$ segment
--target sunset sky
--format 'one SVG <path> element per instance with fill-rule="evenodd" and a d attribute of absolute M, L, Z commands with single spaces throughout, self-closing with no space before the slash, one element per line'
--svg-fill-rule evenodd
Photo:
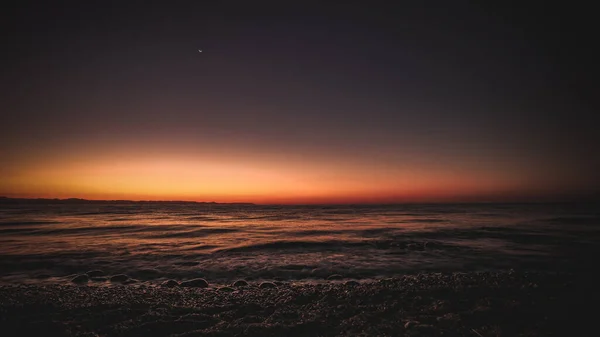
<path fill-rule="evenodd" d="M 592 17 L 583 8 L 465 6 L 453 1 L 421 2 L 417 5 L 378 6 L 371 2 L 346 2 L 342 5 L 282 4 L 225 1 L 206 6 L 205 1 L 152 4 L 142 1 L 89 3 L 88 2 L 21 2 L 8 13 L 10 35 L 2 79 L 0 130 L 0 196 L 31 197 L 279 203 L 305 203 L 536 200 L 590 195 L 600 191 L 600 158 L 596 144 L 600 142 L 595 120 L 597 80 L 591 35 Z M 577 25 L 561 26 L 560 20 L 582 16 Z"/>

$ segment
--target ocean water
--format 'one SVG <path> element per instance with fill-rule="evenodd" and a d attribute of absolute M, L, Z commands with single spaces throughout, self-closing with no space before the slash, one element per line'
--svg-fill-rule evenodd
<path fill-rule="evenodd" d="M 571 204 L 388 205 L 382 206 L 279 206 L 188 204 L 89 204 L 0 204 L 0 283 L 69 282 L 73 276 L 92 270 L 101 270 L 108 275 L 125 274 L 142 282 L 156 284 L 167 279 L 183 280 L 202 277 L 212 283 L 223 284 L 242 278 L 249 280 L 277 279 L 316 282 L 336 273 L 347 279 L 372 279 L 412 273 L 499 270 L 513 269 L 520 270 L 592 271 L 600 249 L 600 210 L 593 205 Z"/>

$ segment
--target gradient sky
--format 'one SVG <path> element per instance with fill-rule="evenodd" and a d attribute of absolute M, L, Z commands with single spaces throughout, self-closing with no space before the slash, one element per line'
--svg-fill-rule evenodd
<path fill-rule="evenodd" d="M 288 4 L 224 1 L 209 5 L 201 1 L 173 3 L 140 1 L 89 3 L 88 2 L 19 2 L 9 13 L 9 36 L 1 94 L 3 109 L 0 121 L 0 195 L 23 197 L 76 197 L 99 199 L 242 201 L 265 203 L 299 203 L 535 200 L 584 195 L 600 192 L 600 161 L 597 148 L 600 140 L 595 122 L 597 87 L 591 10 L 580 7 L 466 5 L 459 1 L 419 2 L 412 5 L 378 5 L 374 2 L 346 2 L 342 5 Z"/>

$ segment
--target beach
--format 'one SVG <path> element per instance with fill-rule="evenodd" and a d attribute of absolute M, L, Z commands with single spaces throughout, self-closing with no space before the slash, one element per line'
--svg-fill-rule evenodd
<path fill-rule="evenodd" d="M 598 11 L 585 3 L 523 2 L 516 5 L 483 1 L 230 1 L 16 1 L 4 7 L 6 32 L 0 128 L 0 337 L 181 337 L 202 336 L 311 337 L 338 336 L 576 337 L 599 336 L 600 170 L 598 108 L 598 58 L 593 47 Z"/>
<path fill-rule="evenodd" d="M 595 336 L 597 331 L 594 314 L 598 301 L 598 293 L 591 279 L 569 274 L 504 271 L 506 272 L 438 273 L 407 275 L 402 277 L 358 282 L 340 280 L 317 283 L 277 282 L 273 288 L 262 287 L 254 281 L 243 287 L 211 285 L 207 288 L 166 287 L 137 285 L 104 286 L 50 285 L 26 285 L 4 286 L 0 288 L 0 329 L 4 336 L 278 336 Z"/>
<path fill-rule="evenodd" d="M 77 204 L 46 204 L 4 205 L 0 210 L 0 329 L 2 336 L 427 336 L 595 336 L 595 314 L 598 301 L 595 258 L 600 254 L 600 217 L 594 205 L 560 204 L 382 205 L 368 206 L 282 206 L 134 203 L 91 203 Z"/>

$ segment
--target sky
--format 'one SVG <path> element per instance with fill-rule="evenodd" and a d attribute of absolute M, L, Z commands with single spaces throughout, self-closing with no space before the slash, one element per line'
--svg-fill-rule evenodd
<path fill-rule="evenodd" d="M 596 148 L 600 141 L 595 122 L 597 78 L 591 9 L 575 3 L 567 5 L 477 4 L 473 2 L 423 1 L 392 5 L 387 2 L 320 2 L 176 1 L 34 2 L 21 1 L 10 6 L 4 29 L 9 32 L 1 82 L 0 153 L 0 196 L 29 197 L 277 203 L 378 203 L 549 200 L 599 195 L 600 158 Z"/>

